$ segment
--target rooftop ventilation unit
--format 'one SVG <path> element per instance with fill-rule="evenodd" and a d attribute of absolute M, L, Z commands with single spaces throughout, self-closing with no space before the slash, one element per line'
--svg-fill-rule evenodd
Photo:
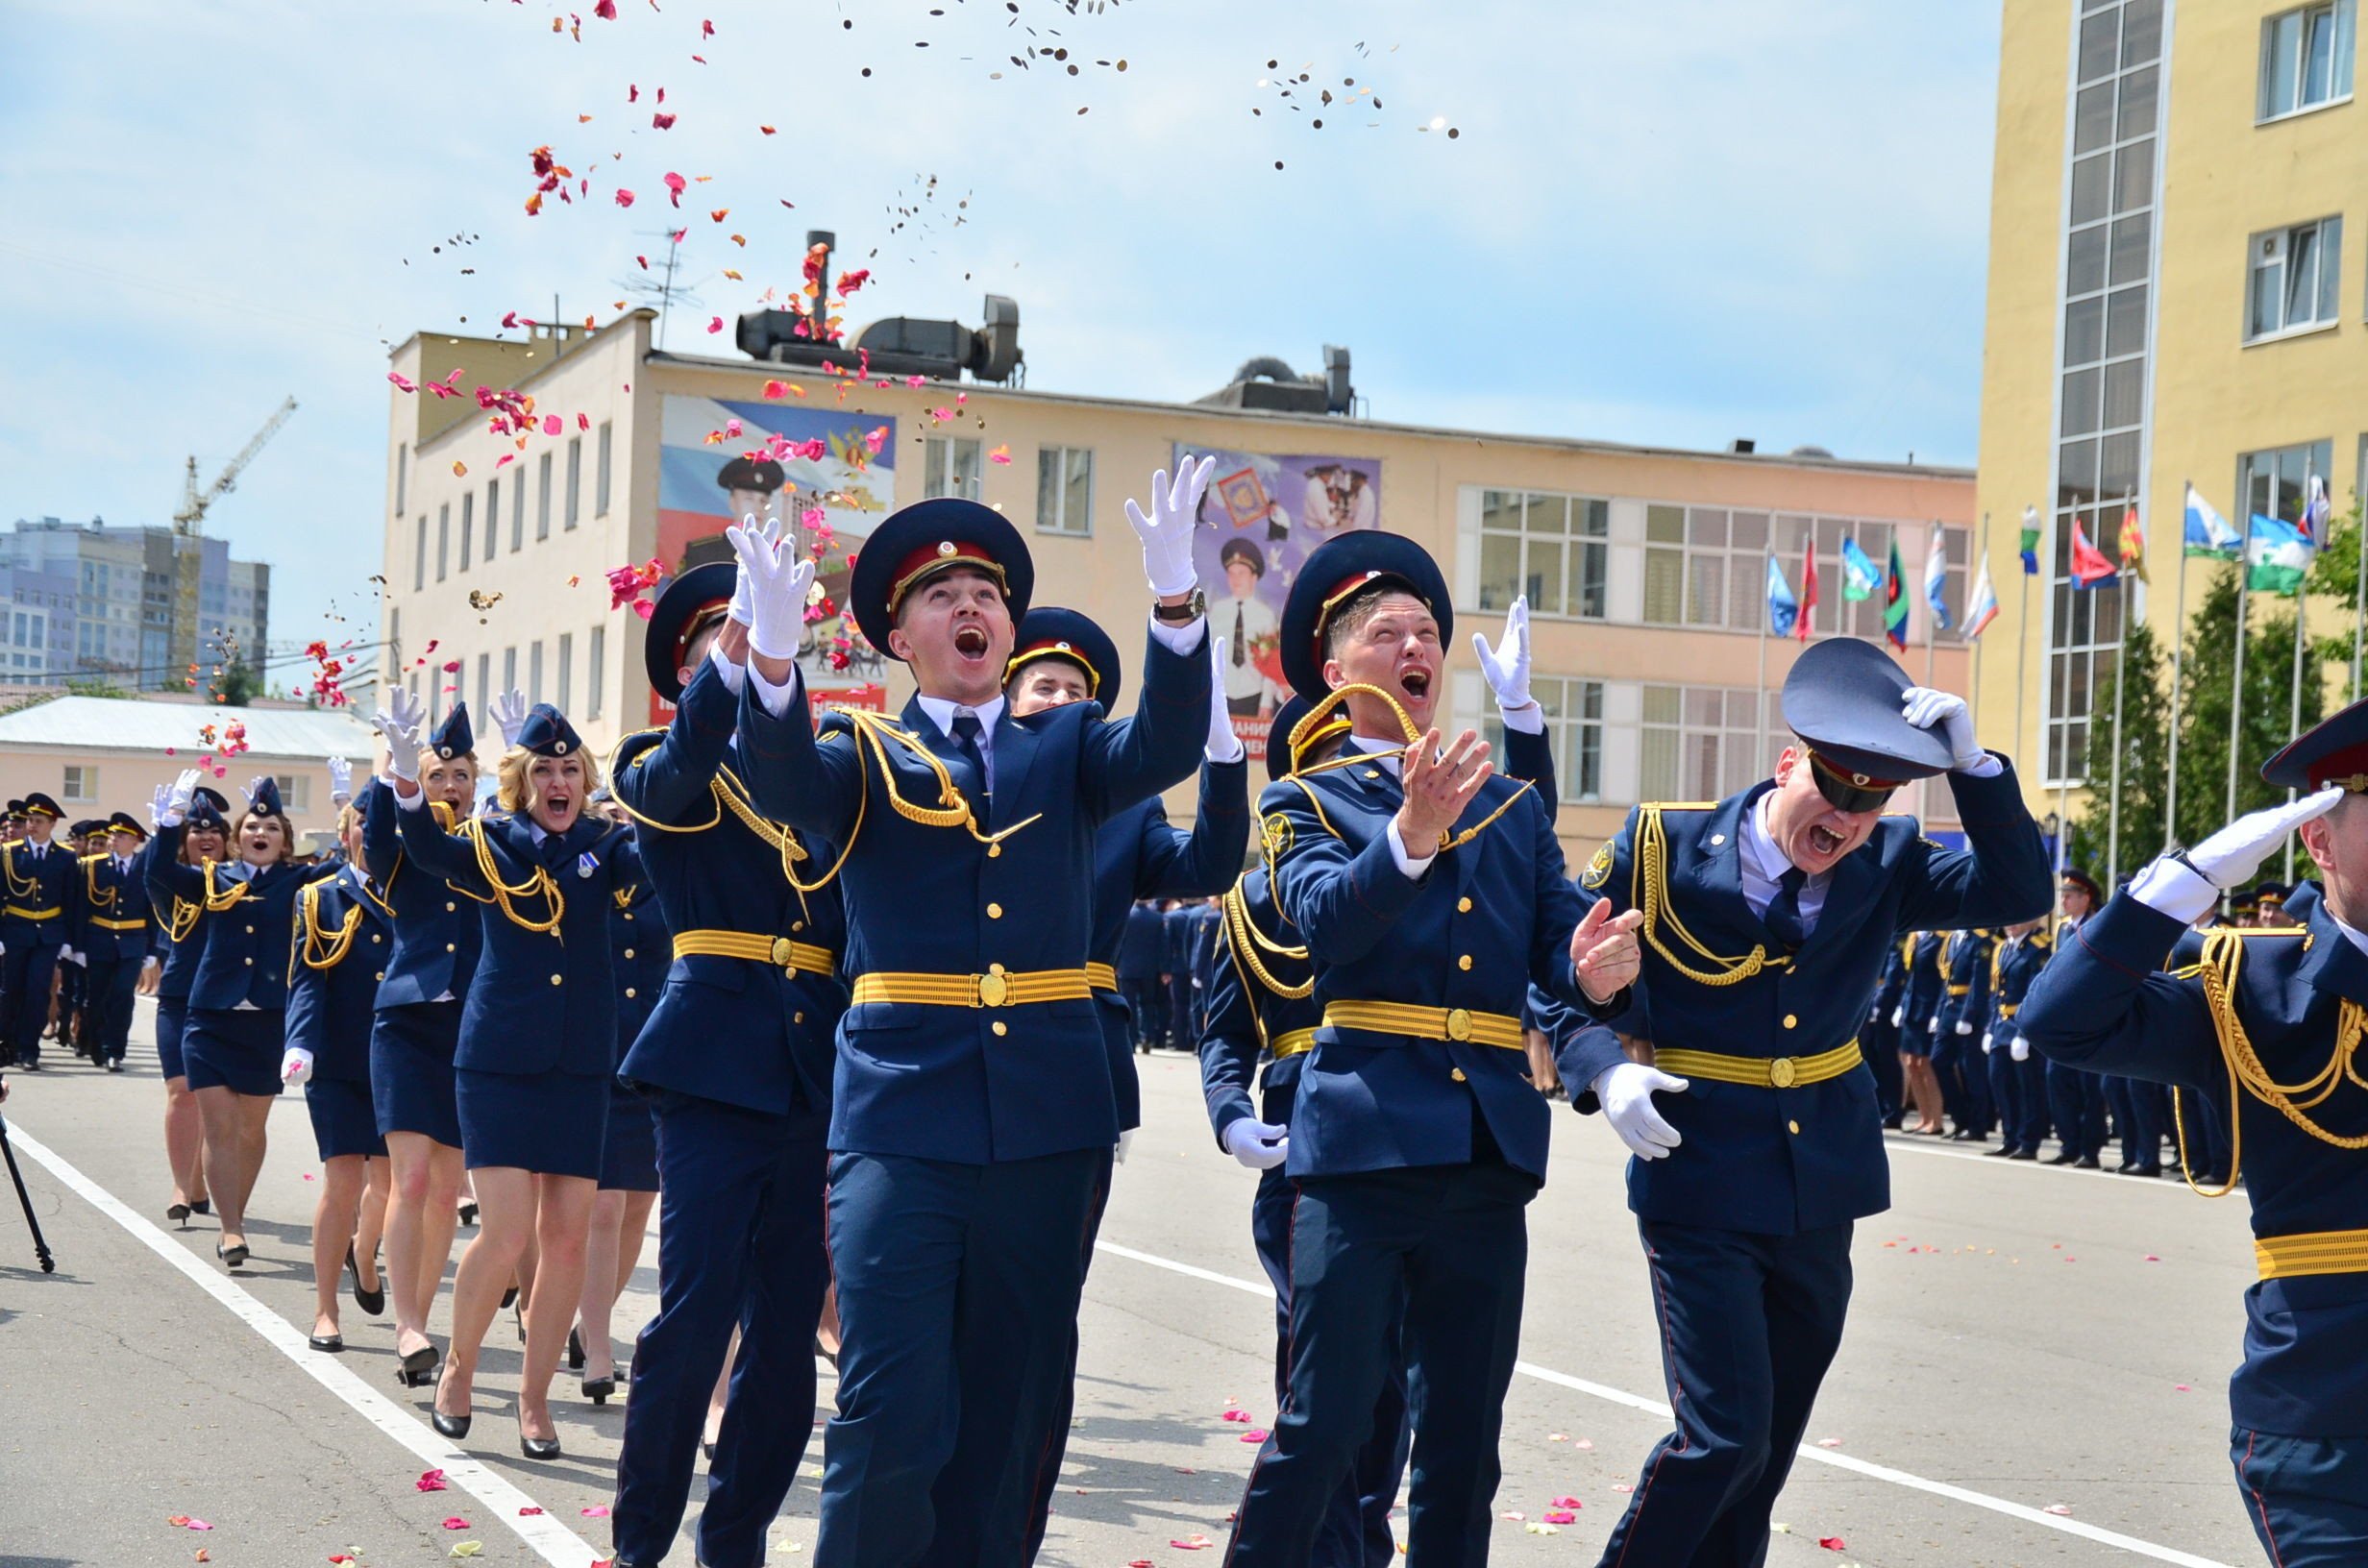
<path fill-rule="evenodd" d="M 827 360 L 842 364 L 861 354 L 871 373 L 899 376 L 920 375 L 942 380 L 958 380 L 966 370 L 975 380 L 1001 383 L 1020 379 L 1024 360 L 1018 341 L 1019 308 L 1014 299 L 990 293 L 984 300 L 983 325 L 974 330 L 955 321 L 898 316 L 871 323 L 850 339 L 832 343 L 810 335 L 804 316 L 790 310 L 763 309 L 742 314 L 734 331 L 737 346 L 752 358 L 772 363 L 817 366 Z M 829 232 L 808 233 L 808 246 L 823 246 L 821 277 L 829 278 L 829 250 L 836 238 Z"/>
<path fill-rule="evenodd" d="M 1259 356 L 1243 363 L 1228 385 L 1198 400 L 1200 404 L 1255 410 L 1313 414 L 1350 415 L 1355 408 L 1355 394 L 1350 380 L 1350 353 L 1345 347 L 1326 345 L 1322 350 L 1324 368 L 1320 374 L 1297 375 L 1280 357 Z"/>

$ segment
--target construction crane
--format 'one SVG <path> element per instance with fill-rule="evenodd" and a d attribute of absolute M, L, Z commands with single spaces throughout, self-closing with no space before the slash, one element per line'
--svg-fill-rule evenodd
<path fill-rule="evenodd" d="M 186 459 L 184 500 L 173 518 L 177 591 L 170 646 L 174 661 L 186 663 L 194 678 L 201 656 L 200 594 L 204 550 L 200 541 L 205 516 L 212 503 L 234 489 L 240 474 L 299 407 L 295 398 L 287 398 L 205 491 L 199 489 L 197 457 L 193 454 Z M 263 650 L 255 649 L 258 660 Z"/>

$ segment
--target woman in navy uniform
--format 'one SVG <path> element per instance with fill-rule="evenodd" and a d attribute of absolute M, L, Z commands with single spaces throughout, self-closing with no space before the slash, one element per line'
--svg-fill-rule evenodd
<path fill-rule="evenodd" d="M 203 949 L 202 902 L 156 898 L 159 879 L 150 874 L 149 862 L 159 852 L 153 839 L 142 850 L 137 870 L 155 914 L 163 960 L 153 975 L 157 1005 L 154 1025 L 160 1064 L 167 1090 L 163 1139 L 174 1186 L 166 1216 L 185 1225 L 192 1213 L 210 1213 L 210 1200 L 205 1171 L 203 1130 L 195 1096 L 189 1089 L 182 1047 L 189 995 Z M 212 790 L 201 785 L 187 810 L 178 862 L 195 869 L 226 858 L 228 800 Z M 152 824 L 161 816 L 171 794 L 169 786 L 159 786 L 152 803 Z"/>
<path fill-rule="evenodd" d="M 138 976 L 151 960 L 154 928 L 145 882 L 136 859 L 148 834 L 129 813 L 116 812 L 103 824 L 105 847 L 83 857 L 75 896 L 73 947 L 79 971 L 86 980 L 89 1017 L 84 1045 L 94 1064 L 113 1072 L 122 1071 Z"/>
<path fill-rule="evenodd" d="M 1905 1095 L 1917 1113 L 1917 1122 L 1904 1130 L 1914 1135 L 1942 1136 L 1945 1131 L 1942 1113 L 1944 1102 L 1932 1061 L 1940 1006 L 1945 997 L 1945 980 L 1939 969 L 1946 933 L 1919 930 L 1908 935 L 1907 975 L 1900 1004 L 1891 1020 L 1897 1029 Z"/>
<path fill-rule="evenodd" d="M 39 1071 L 39 1043 L 49 1019 L 55 971 L 70 936 L 67 911 L 81 869 L 74 853 L 64 843 L 52 842 L 63 813 L 49 796 L 37 791 L 22 801 L 24 839 L 0 846 L 0 965 L 4 965 L 5 990 L 0 992 L 0 1043 L 23 1069 Z"/>
<path fill-rule="evenodd" d="M 629 836 L 587 809 L 599 770 L 563 716 L 549 704 L 535 704 L 499 766 L 501 817 L 469 820 L 448 832 L 430 813 L 419 781 L 423 714 L 416 699 L 400 691 L 375 720 L 385 740 L 403 846 L 415 868 L 440 879 L 480 906 L 483 958 L 469 985 L 454 1064 L 462 1145 L 481 1213 L 481 1231 L 462 1257 L 454 1287 L 454 1329 L 432 1422 L 443 1436 L 462 1438 L 470 1426 L 469 1401 L 483 1335 L 532 1239 L 536 1286 L 525 1305 L 527 1347 L 518 1401 L 520 1449 L 530 1459 L 556 1458 L 562 1450 L 548 1407 L 548 1390 L 580 1300 L 590 1211 L 599 1178 L 613 1070 L 616 999 L 606 926 L 613 894 L 639 879 Z"/>
<path fill-rule="evenodd" d="M 377 1127 L 387 1142 L 392 1183 L 385 1226 L 388 1287 L 395 1309 L 398 1381 L 410 1387 L 433 1383 L 441 1354 L 427 1334 L 429 1316 L 450 1258 L 464 1169 L 454 1066 L 463 1005 L 482 946 L 482 928 L 474 904 L 433 872 L 411 866 L 403 845 L 391 779 L 375 777 L 362 793 L 363 853 L 393 914 L 392 952 L 374 1000 L 369 1074 Z M 456 701 L 421 758 L 420 782 L 432 808 L 447 823 L 456 823 L 474 810 L 478 764 L 467 704 Z M 495 705 L 506 747 L 513 733 L 507 710 L 524 708 L 516 693 L 508 693 Z"/>
<path fill-rule="evenodd" d="M 2299 800 L 2244 817 L 2187 850 L 2153 861 L 2095 917 L 2069 932 L 2016 1019 L 2024 1036 L 2052 1062 L 2182 1088 L 2183 1145 L 2193 1139 L 2196 1098 L 2233 1117 L 2233 1155 L 2221 1196 L 2242 1180 L 2249 1200 L 2258 1279 L 2247 1291 L 2244 1360 L 2231 1380 L 2231 1455 L 2245 1514 L 2271 1562 L 2289 1568 L 2346 1568 L 2368 1560 L 2368 1097 L 2353 1061 L 2368 1028 L 2368 703 L 2354 703 L 2293 742 L 2260 769 L 2266 782 L 2300 792 Z M 2295 901 L 2306 923 L 2285 928 L 2189 930 L 2228 891 L 2242 887 L 2297 829 L 2325 884 L 2318 897 Z"/>
<path fill-rule="evenodd" d="M 284 1083 L 281 1074 L 294 905 L 305 885 L 334 873 L 335 867 L 298 867 L 292 860 L 294 839 L 273 779 L 255 779 L 234 838 L 237 861 L 193 868 L 178 863 L 183 831 L 201 775 L 193 769 L 179 775 L 166 800 L 146 870 L 152 900 L 196 903 L 204 944 L 182 1039 L 187 1078 L 198 1102 L 205 1135 L 207 1168 L 222 1227 L 216 1254 L 234 1271 L 246 1262 L 245 1208 L 265 1155 L 267 1115 Z"/>
<path fill-rule="evenodd" d="M 1019 1561 L 1029 1528 L 1036 1455 L 1017 1453 L 1006 1429 L 991 1439 L 1009 1464 L 980 1514 L 946 1521 L 925 1501 L 943 1468 L 967 1466 L 956 1416 L 998 1408 L 1028 1414 L 1055 1402 L 1080 1294 L 1079 1251 L 1099 1172 L 1120 1131 L 1100 1017 L 1089 980 L 1095 837 L 1102 822 L 1188 775 L 1203 752 L 1210 702 L 1205 617 L 1192 569 L 1192 513 L 1213 465 L 1204 458 L 1170 485 L 1155 476 L 1151 519 L 1128 502 L 1156 601 L 1135 718 L 1105 723 L 1092 703 L 1055 708 L 1024 720 L 1009 714 L 1001 684 L 1032 586 L 1032 566 L 1019 531 L 991 508 L 946 497 L 902 509 L 879 525 L 858 557 L 847 598 L 872 645 L 912 665 L 919 692 L 899 719 L 832 713 L 815 736 L 795 665 L 813 566 L 745 529 L 729 530 L 752 581 L 751 674 L 740 723 L 757 802 L 792 826 L 841 843 L 853 1003 L 843 1024 L 831 1133 L 829 1239 L 843 1329 L 837 1414 L 828 1428 L 817 1563 L 825 1568 L 922 1561 L 940 1528 L 958 1528 L 987 1561 Z"/>
<path fill-rule="evenodd" d="M 1990 1014 L 1982 1037 L 1993 1104 L 2002 1129 L 2002 1146 L 1986 1157 L 2035 1161 L 2049 1125 L 2043 1060 L 2033 1056 L 2015 1021 L 2032 985 L 2053 955 L 2054 943 L 2044 917 L 2008 926 L 1991 955 Z"/>
<path fill-rule="evenodd" d="M 2107 1111 L 2109 1099 L 2104 1076 L 2051 1058 L 2045 1067 L 2051 1116 L 2060 1141 L 2060 1152 L 2047 1164 L 2091 1169 L 2102 1168 L 2102 1152 L 2108 1138 Z M 2060 904 L 2062 914 L 2055 927 L 2055 947 L 2060 953 L 2068 950 L 2077 928 L 2096 912 L 2102 900 L 2098 884 L 2086 871 L 2067 866 L 2060 870 Z"/>
<path fill-rule="evenodd" d="M 1940 961 L 1943 993 L 1935 1016 L 1933 1069 L 1955 1128 L 1950 1140 L 1970 1142 L 1986 1141 L 1994 1117 L 1986 1075 L 1978 1046 L 1989 1007 L 1991 960 L 1996 943 L 1986 930 L 1951 931 L 1943 941 Z"/>
<path fill-rule="evenodd" d="M 645 632 L 644 662 L 654 692 L 678 705 L 668 727 L 626 737 L 612 768 L 616 797 L 634 819 L 641 858 L 671 937 L 671 965 L 654 1011 L 630 1045 L 619 1075 L 645 1095 L 655 1123 L 660 1196 L 659 1308 L 636 1341 L 611 1527 L 618 1568 L 651 1568 L 677 1537 L 735 1325 L 744 1330 L 707 1453 L 709 1483 L 698 1529 L 698 1556 L 720 1568 L 759 1562 L 765 1531 L 788 1494 L 811 1436 L 817 1382 L 813 1345 L 829 1276 L 824 1239 L 824 1194 L 835 1031 L 848 1000 L 838 970 L 845 934 L 833 846 L 790 831 L 752 803 L 744 742 L 736 738 L 751 610 L 734 566 L 712 562 L 680 575 L 658 597 Z"/>
<path fill-rule="evenodd" d="M 634 1274 L 659 1188 L 655 1128 L 648 1102 L 635 1088 L 612 1077 L 601 1168 L 591 1217 L 577 1328 L 570 1334 L 569 1363 L 580 1369 L 583 1393 L 595 1404 L 604 1404 L 617 1384 L 611 1330 L 612 1307 Z M 656 1005 L 672 960 L 670 938 L 653 885 L 646 879 L 612 892 L 607 931 L 618 999 L 614 1060 L 620 1067 Z M 630 816 L 605 796 L 602 816 L 630 831 Z"/>
<path fill-rule="evenodd" d="M 323 1173 L 313 1217 L 312 1250 L 316 1299 L 310 1348 L 327 1352 L 342 1351 L 338 1300 L 341 1276 L 352 1267 L 358 1302 L 373 1314 L 383 1308 L 383 1285 L 364 1292 L 357 1240 L 365 1201 L 384 1205 L 388 1174 L 384 1139 L 378 1131 L 369 1076 L 373 1002 L 391 951 L 392 915 L 368 874 L 360 812 L 349 804 L 342 809 L 337 835 L 348 859 L 333 876 L 306 885 L 296 906 L 282 1075 L 284 1083 L 303 1086 Z M 358 1237 L 362 1255 L 375 1252 L 377 1237 Z"/>

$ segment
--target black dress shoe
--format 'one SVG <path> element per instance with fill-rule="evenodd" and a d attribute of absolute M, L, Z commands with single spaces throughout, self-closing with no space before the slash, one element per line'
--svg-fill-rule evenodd
<path fill-rule="evenodd" d="M 123 1071 L 123 1064 L 121 1060 L 110 1058 L 106 1064 L 106 1071 L 112 1073 L 119 1073 Z"/>
<path fill-rule="evenodd" d="M 520 1433 L 520 1447 L 524 1458 L 535 1460 L 553 1460 L 561 1457 L 563 1451 L 560 1441 L 556 1436 L 539 1439 L 528 1436 L 522 1430 Z"/>
<path fill-rule="evenodd" d="M 584 1396 L 596 1406 L 604 1406 L 614 1392 L 617 1381 L 613 1373 L 600 1379 L 584 1378 L 581 1385 Z"/>
<path fill-rule="evenodd" d="M 1882 1125 L 1884 1129 L 1897 1131 L 1902 1129 L 1904 1122 L 1904 1113 L 1896 1112 L 1883 1118 Z"/>
<path fill-rule="evenodd" d="M 226 1248 L 218 1242 L 215 1249 L 218 1258 L 225 1265 L 227 1269 L 234 1270 L 240 1268 L 250 1260 L 250 1249 L 243 1243 Z"/>
<path fill-rule="evenodd" d="M 366 1292 L 360 1286 L 358 1262 L 353 1246 L 349 1245 L 346 1266 L 353 1277 L 352 1291 L 356 1304 L 371 1316 L 382 1314 L 385 1303 L 384 1279 L 382 1272 L 380 1287 Z"/>
<path fill-rule="evenodd" d="M 1985 1151 L 1983 1158 L 2010 1158 L 2017 1152 L 2016 1146 L 2010 1144 L 2003 1144 L 1999 1148 Z"/>
<path fill-rule="evenodd" d="M 2075 1168 L 2094 1170 L 2102 1170 L 2103 1166 L 2100 1159 L 2095 1156 L 2084 1156 L 2073 1162 Z"/>
<path fill-rule="evenodd" d="M 585 1365 L 585 1357 L 578 1327 L 571 1326 L 566 1347 L 566 1364 L 570 1370 L 580 1370 Z"/>
<path fill-rule="evenodd" d="M 2055 1166 L 2068 1166 L 2077 1163 L 2078 1156 L 2069 1150 L 2065 1150 L 2047 1160 L 2045 1164 Z"/>
<path fill-rule="evenodd" d="M 309 1335 L 308 1339 L 308 1348 L 314 1351 L 333 1354 L 342 1352 L 345 1347 L 341 1335 L 333 1334 L 326 1335 Z"/>
<path fill-rule="evenodd" d="M 165 1211 L 168 1220 L 179 1222 L 185 1230 L 186 1223 L 192 1213 L 191 1207 L 187 1203 L 177 1202 L 169 1205 Z"/>
<path fill-rule="evenodd" d="M 518 1287 L 514 1283 L 506 1289 L 500 1303 L 500 1310 L 509 1310 L 518 1298 Z"/>
<path fill-rule="evenodd" d="M 2035 1148 L 2021 1148 L 2011 1151 L 2008 1158 L 2018 1161 L 2035 1162 L 2038 1157 Z"/>
<path fill-rule="evenodd" d="M 465 1226 L 474 1226 L 478 1223 L 479 1208 L 476 1202 L 472 1200 L 461 1203 L 457 1212 L 458 1224 Z"/>
<path fill-rule="evenodd" d="M 2122 1167 L 2123 1173 L 2151 1178 L 2158 1178 L 2163 1174 L 2159 1164 L 2141 1164 Z"/>

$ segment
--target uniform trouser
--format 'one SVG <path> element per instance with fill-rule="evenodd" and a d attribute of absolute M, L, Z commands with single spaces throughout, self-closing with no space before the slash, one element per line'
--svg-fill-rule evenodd
<path fill-rule="evenodd" d="M 1034 1561 L 1047 1531 L 1073 1409 L 1074 1378 L 1080 1340 L 1073 1322 L 1066 1375 L 1049 1390 L 1050 1406 L 1039 1432 L 1017 1431 L 1015 1440 L 1024 1444 L 1033 1439 L 1043 1448 L 1047 1458 L 1035 1477 L 1024 1562 Z M 962 1464 L 949 1464 L 933 1488 L 933 1505 L 943 1517 L 956 1509 L 977 1506 L 967 1496 L 974 1465 L 984 1454 L 956 1444 Z M 1079 1287 L 1090 1272 L 1095 1240 L 1104 1214 L 1115 1168 L 1115 1160 L 1106 1156 L 1097 1177 L 1079 1261 Z M 948 1532 L 941 1528 L 939 1541 L 951 1541 Z M 938 1557 L 933 1544 L 931 1559 Z"/>
<path fill-rule="evenodd" d="M 1397 1556 L 1389 1518 L 1407 1463 L 1411 1433 L 1406 1416 L 1407 1387 L 1401 1329 L 1390 1339 L 1387 1374 L 1373 1410 L 1372 1433 L 1359 1449 L 1349 1472 L 1334 1493 L 1318 1534 L 1310 1568 L 1390 1568 Z M 1276 1325 L 1274 1382 L 1277 1409 L 1288 1397 L 1293 1210 L 1296 1194 L 1295 1185 L 1277 1168 L 1261 1172 L 1251 1210 L 1253 1246 L 1275 1292 Z"/>
<path fill-rule="evenodd" d="M 88 1042 L 78 1038 L 79 1017 L 89 1004 L 89 994 L 86 984 L 86 970 L 80 966 L 61 963 L 58 971 L 58 991 L 60 1036 L 65 1041 L 86 1048 Z"/>
<path fill-rule="evenodd" d="M 1957 1035 L 1953 1024 L 1945 1024 L 1935 1040 L 1933 1066 L 1940 1086 L 1947 1113 L 1958 1128 L 1986 1135 L 1994 1120 L 1986 1074 L 1983 1063 L 1978 1035 Z"/>
<path fill-rule="evenodd" d="M 2175 1149 L 2187 1172 L 2193 1176 L 2227 1175 L 2232 1152 L 2228 1116 L 2219 1104 L 2193 1090 L 2174 1090 L 2172 1104 L 2177 1115 L 2170 1125 L 2175 1139 L 2183 1137 Z"/>
<path fill-rule="evenodd" d="M 2050 1119 L 2046 1083 L 2047 1063 L 2036 1055 L 2015 1062 L 2010 1052 L 2011 1025 L 2000 1029 L 1994 1048 L 1986 1058 L 1991 1093 L 2006 1145 L 2035 1151 L 2048 1134 Z"/>
<path fill-rule="evenodd" d="M 2106 1141 L 2104 1083 L 2099 1075 L 2050 1061 L 2046 1068 L 2047 1094 L 2054 1126 L 2064 1150 L 2084 1158 L 2098 1158 Z"/>
<path fill-rule="evenodd" d="M 1192 1050 L 1196 1048 L 1198 1040 L 1196 994 L 1190 974 L 1178 972 L 1172 980 L 1169 990 L 1169 1043 L 1179 1049 Z"/>
<path fill-rule="evenodd" d="M 2248 1519 L 2271 1561 L 2282 1568 L 2352 1568 L 2368 1559 L 2368 1437 L 2305 1437 L 2271 1434 L 2239 1427 L 2232 1429 L 2231 1451 Z"/>
<path fill-rule="evenodd" d="M 1527 1247 L 1525 1207 L 1537 1190 L 1537 1179 L 1496 1160 L 1472 1164 L 1403 1168 L 1300 1180 L 1293 1217 L 1288 1277 L 1290 1349 L 1286 1396 L 1249 1477 L 1225 1568 L 1307 1568 L 1338 1493 L 1370 1436 L 1392 1365 L 1392 1330 L 1399 1327 L 1408 1366 L 1413 1431 L 1406 1555 L 1428 1568 L 1487 1561 L 1503 1405 L 1517 1357 Z"/>
<path fill-rule="evenodd" d="M 827 1229 L 841 1325 L 838 1404 L 826 1433 L 816 1568 L 914 1564 L 924 1560 L 1010 1564 L 1022 1561 L 1040 1468 L 1054 1456 L 1012 1441 L 1019 1422 L 1043 1423 L 1055 1380 L 1066 1377 L 1081 1286 L 1079 1266 L 1098 1175 L 1111 1156 L 1098 1148 L 981 1165 L 846 1152 L 831 1158 Z M 950 1464 L 972 1476 L 984 1509 L 959 1519 L 940 1515 L 932 1502 L 936 1482 Z"/>
<path fill-rule="evenodd" d="M 639 1564 L 656 1563 L 673 1544 L 687 1504 L 708 1401 L 736 1323 L 743 1333 L 698 1532 L 699 1557 L 712 1568 L 748 1568 L 764 1558 L 764 1533 L 793 1485 L 812 1430 L 816 1381 L 812 1346 L 828 1276 L 823 1244 L 826 1114 L 800 1108 L 777 1115 L 667 1090 L 654 1095 L 661 1198 L 658 1311 L 636 1341 L 611 1527 L 616 1556 Z"/>
<path fill-rule="evenodd" d="M 143 962 L 138 956 L 111 959 L 88 958 L 86 969 L 86 995 L 94 1037 L 90 1044 L 96 1060 L 121 1062 L 126 1054 L 129 1029 L 132 1022 L 136 983 Z"/>
<path fill-rule="evenodd" d="M 1127 978 L 1121 982 L 1122 992 L 1129 1011 L 1132 1027 L 1132 1043 L 1138 1051 L 1165 1042 L 1166 988 L 1156 976 L 1145 978 Z"/>
<path fill-rule="evenodd" d="M 2122 1164 L 2159 1166 L 2162 1136 L 2169 1115 L 2158 1085 L 2119 1076 L 2108 1076 L 2104 1082 L 2120 1139 Z"/>
<path fill-rule="evenodd" d="M 1819 1384 L 1840 1342 L 1852 1282 L 1848 1222 L 1784 1237 L 1640 1220 L 1662 1327 L 1665 1380 L 1679 1426 L 1647 1458 L 1626 1512 L 1603 1550 L 1600 1568 L 1758 1567 L 1767 1555 L 1770 1513 L 1801 1440 Z"/>
<path fill-rule="evenodd" d="M 1874 1077 L 1879 1118 L 1887 1122 L 1901 1113 L 1904 1101 L 1904 1074 L 1897 1051 L 1897 1029 L 1889 1024 L 1887 1008 L 1880 1022 L 1868 1022 L 1861 1031 L 1864 1057 Z"/>
<path fill-rule="evenodd" d="M 0 963 L 5 988 L 0 993 L 0 1041 L 19 1065 L 38 1060 L 41 1032 L 46 1024 L 51 987 L 60 948 L 54 945 L 37 945 L 30 941 L 11 941 Z"/>

